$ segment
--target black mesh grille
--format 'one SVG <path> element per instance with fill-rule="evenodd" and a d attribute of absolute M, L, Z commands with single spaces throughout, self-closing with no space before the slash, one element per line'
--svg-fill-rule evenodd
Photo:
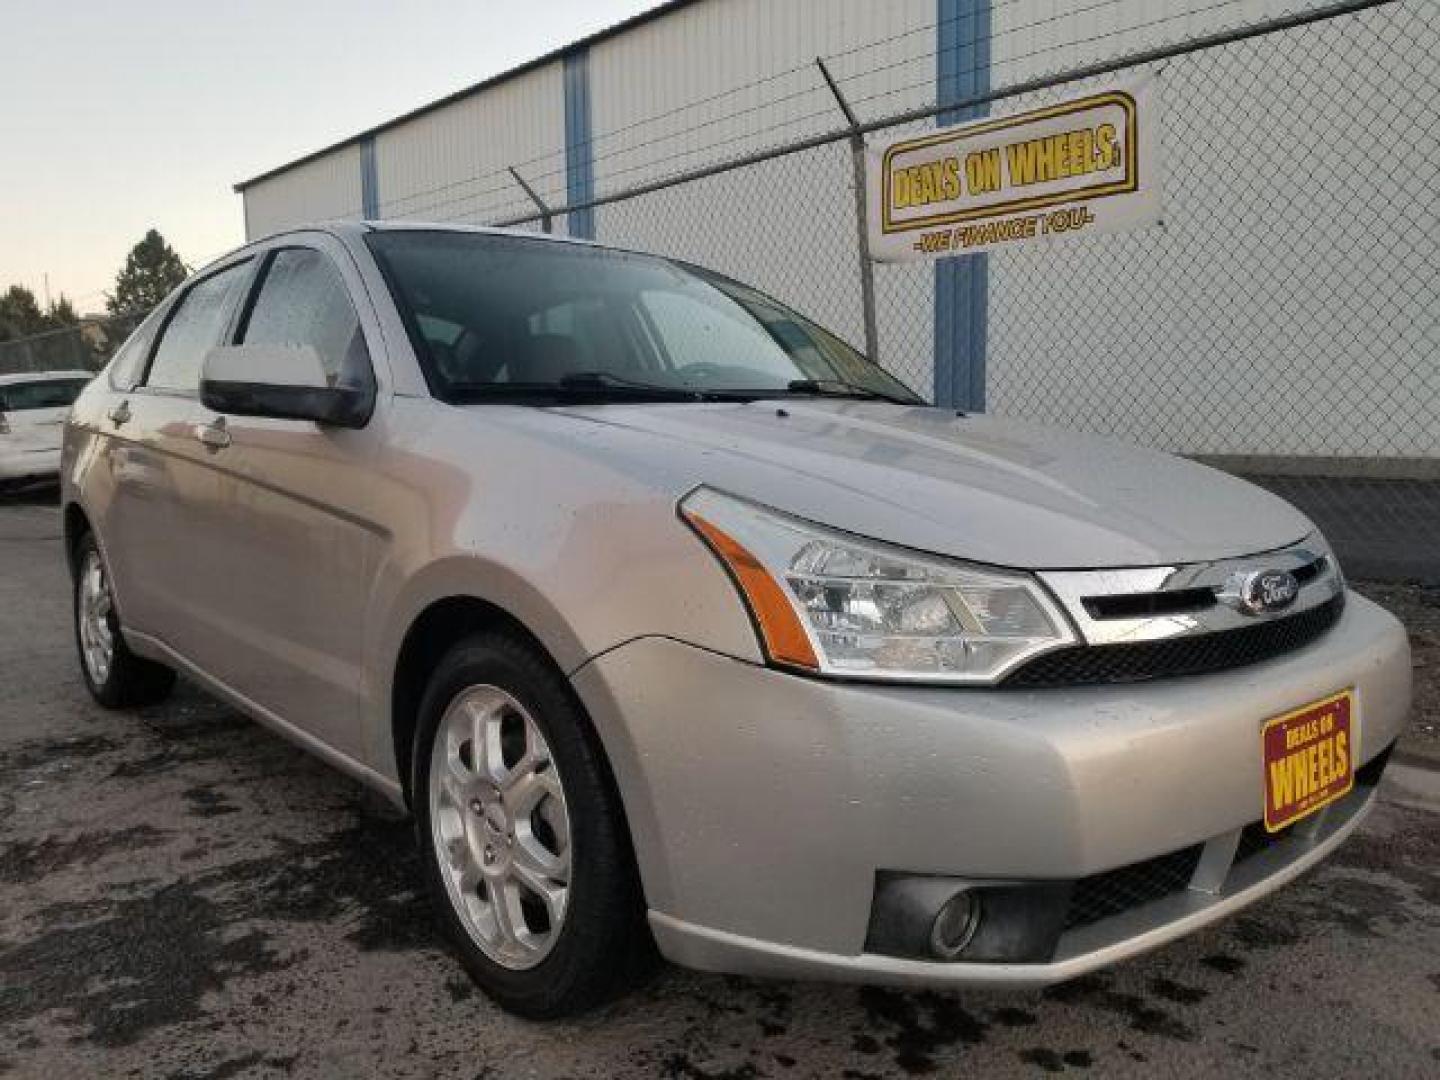
<path fill-rule="evenodd" d="M 1066 930 L 1088 925 L 1175 892 L 1187 886 L 1201 857 L 1203 845 L 1196 845 L 1172 853 L 1079 880 L 1075 884 L 1065 925 Z"/>
<path fill-rule="evenodd" d="M 1232 864 L 1239 864 L 1285 840 L 1288 836 L 1291 826 L 1271 834 L 1262 821 L 1257 821 L 1244 828 Z"/>
<path fill-rule="evenodd" d="M 1204 845 L 1200 844 L 1158 857 L 1079 880 L 1074 883 L 1064 929 L 1069 930 L 1088 925 L 1174 893 L 1187 887 L 1201 858 Z M 1261 820 L 1243 828 L 1232 865 L 1237 865 L 1290 839 L 1294 825 L 1275 833 L 1268 832 Z M 1355 782 L 1357 791 L 1340 801 L 1341 805 L 1352 799 L 1365 797 L 1379 782 L 1393 749 L 1393 743 L 1356 772 Z"/>
<path fill-rule="evenodd" d="M 1392 742 L 1370 761 L 1356 771 L 1355 782 L 1358 787 L 1373 788 L 1379 784 L 1396 744 Z"/>
<path fill-rule="evenodd" d="M 1000 683 L 1003 687 L 1042 688 L 1130 682 L 1218 671 L 1260 662 L 1291 652 L 1318 639 L 1334 625 L 1343 610 L 1343 594 L 1305 612 L 1236 629 L 1183 638 L 1133 644 L 1072 647 L 1045 654 L 1021 666 Z"/>

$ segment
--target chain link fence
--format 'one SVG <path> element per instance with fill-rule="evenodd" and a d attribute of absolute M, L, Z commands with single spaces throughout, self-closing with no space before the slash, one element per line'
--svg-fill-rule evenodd
<path fill-rule="evenodd" d="M 10 341 L 0 341 L 0 375 L 52 371 L 94 371 L 102 367 L 108 357 L 138 324 L 138 318 L 122 317 L 107 319 L 86 319 L 77 324 Z"/>
<path fill-rule="evenodd" d="M 1440 3 L 1411 1 L 1364 5 L 1216 34 L 1222 43 L 1162 43 L 1163 58 L 1140 65 L 1092 62 L 1104 75 L 1040 77 L 1017 63 L 1014 93 L 996 86 L 977 103 L 999 115 L 1036 108 L 1130 73 L 1155 72 L 1160 82 L 1164 219 L 1159 227 L 996 249 L 986 259 L 984 409 L 992 414 L 1112 436 L 1195 457 L 1250 477 L 1298 503 L 1320 522 L 1357 573 L 1440 577 L 1440 151 Z M 858 345 L 866 339 L 850 147 L 838 134 L 662 181 L 602 196 L 595 207 L 597 240 L 703 263 L 767 290 Z M 935 263 L 874 265 L 878 360 L 922 394 L 934 399 L 938 296 Z M 938 105 L 890 127 L 857 118 L 875 141 L 935 129 Z M 773 192 L 805 190 L 804 215 Z M 536 226 L 538 215 L 505 222 Z"/>
<path fill-rule="evenodd" d="M 687 124 L 683 107 L 646 128 L 598 135 L 598 197 L 565 205 L 565 168 L 545 158 L 388 199 L 383 215 L 561 230 L 588 217 L 600 242 L 694 261 L 755 284 L 860 346 L 867 338 L 864 275 L 872 277 L 875 358 L 926 398 L 954 401 L 936 370 L 937 340 L 955 325 L 947 274 L 984 274 L 983 309 L 968 323 L 984 347 L 979 399 L 960 403 L 1002 416 L 1083 430 L 1193 456 L 1255 479 L 1297 502 L 1321 524 L 1355 573 L 1440 578 L 1440 4 L 1430 0 L 1309 3 L 1286 15 L 1273 0 L 1213 0 L 1208 5 L 1125 6 L 1133 20 L 1121 26 L 1115 0 L 1094 0 L 1041 17 L 1020 0 L 993 0 L 986 87 L 962 70 L 947 91 L 936 76 L 937 56 L 913 52 L 913 44 L 946 28 L 923 24 L 828 59 L 826 69 L 796 68 L 703 101 L 702 119 Z M 1146 230 L 1051 240 L 948 262 L 866 265 L 858 238 L 852 138 L 862 133 L 873 142 L 930 130 L 957 112 L 1011 114 L 1081 94 L 1098 83 L 1144 72 L 1160 81 L 1163 222 Z M 0 346 L 0 371 L 26 366 L 90 366 L 78 332 Z M 1114 16 L 1115 27 L 1088 37 L 1066 22 L 1087 13 Z M 826 83 L 832 69 L 844 106 Z"/>

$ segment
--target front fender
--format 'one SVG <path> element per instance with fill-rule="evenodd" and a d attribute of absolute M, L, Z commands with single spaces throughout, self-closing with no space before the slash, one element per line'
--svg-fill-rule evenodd
<path fill-rule="evenodd" d="M 621 498 L 568 502 L 559 494 L 519 515 L 485 515 L 478 507 L 457 516 L 443 552 L 409 551 L 399 543 L 394 561 L 377 575 L 367 647 L 367 743 L 373 768 L 396 778 L 391 712 L 395 675 L 406 637 L 421 615 L 437 602 L 455 598 L 473 598 L 499 609 L 526 628 L 567 676 L 619 645 L 645 636 L 670 638 L 756 663 L 763 661 L 753 629 L 735 587 L 711 553 L 677 517 L 673 501 L 664 494 L 634 490 Z"/>

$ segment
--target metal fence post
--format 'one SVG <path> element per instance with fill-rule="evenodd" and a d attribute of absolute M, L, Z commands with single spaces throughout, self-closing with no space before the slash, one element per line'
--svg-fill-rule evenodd
<path fill-rule="evenodd" d="M 859 122 L 822 58 L 817 57 L 816 62 L 848 125 L 854 181 L 858 250 L 866 352 L 872 362 L 879 363 L 880 356 L 874 280 L 874 266 L 870 252 L 867 221 L 868 207 L 866 148 Z"/>
<path fill-rule="evenodd" d="M 542 231 L 547 234 L 552 233 L 552 212 L 550 208 L 539 196 L 513 166 L 507 168 L 513 178 L 539 210 Z"/>

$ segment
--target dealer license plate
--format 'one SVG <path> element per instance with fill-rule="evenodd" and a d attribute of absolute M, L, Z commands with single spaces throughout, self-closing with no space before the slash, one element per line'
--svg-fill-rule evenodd
<path fill-rule="evenodd" d="M 1265 824 L 1268 831 L 1277 832 L 1349 793 L 1354 785 L 1354 694 L 1350 689 L 1267 721 L 1262 730 L 1262 749 L 1265 779 Z"/>

